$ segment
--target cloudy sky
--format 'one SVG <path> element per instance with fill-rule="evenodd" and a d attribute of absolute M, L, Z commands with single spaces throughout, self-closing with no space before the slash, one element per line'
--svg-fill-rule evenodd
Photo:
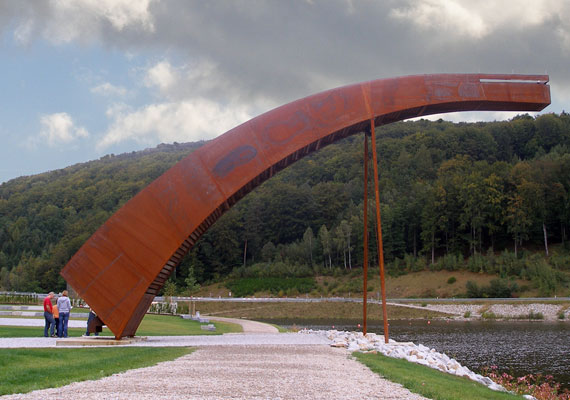
<path fill-rule="evenodd" d="M 277 106 L 325 89 L 363 81 L 412 74 L 459 72 L 522 73 L 549 74 L 553 103 L 544 112 L 570 111 L 570 0 L 266 0 L 220 1 L 187 0 L 0 0 L 0 183 L 16 177 L 56 169 L 110 154 L 138 150 L 160 144 L 213 138 L 240 123 Z M 469 113 L 444 115 L 448 120 L 499 120 L 512 118 L 515 114 Z"/>

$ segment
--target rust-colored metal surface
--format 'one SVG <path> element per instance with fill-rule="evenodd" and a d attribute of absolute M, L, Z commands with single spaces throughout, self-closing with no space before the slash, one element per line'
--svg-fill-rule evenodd
<path fill-rule="evenodd" d="M 486 110 L 540 111 L 551 102 L 547 75 L 436 74 L 412 76 L 372 81 L 330 90 L 292 102 L 261 115 L 223 134 L 186 157 L 136 195 L 111 217 L 90 237 L 62 270 L 61 275 L 92 308 L 117 338 L 134 335 L 151 302 L 181 259 L 205 231 L 227 210 L 254 188 L 297 160 L 335 141 L 365 130 L 372 118 L 376 126 L 418 116 L 455 111 Z"/>
<path fill-rule="evenodd" d="M 381 224 L 380 205 L 378 170 L 377 147 L 375 139 L 375 133 L 371 134 L 371 142 L 373 158 L 373 166 L 374 176 L 373 176 L 375 195 L 375 208 L 378 251 L 378 263 L 380 272 L 382 304 L 383 322 L 383 329 L 385 344 L 389 343 L 388 319 L 387 314 L 385 279 L 383 244 Z M 371 131 L 375 132 L 374 119 L 371 119 Z"/>
<path fill-rule="evenodd" d="M 363 334 L 367 335 L 367 308 L 368 286 L 368 209 L 368 163 L 369 165 L 368 156 L 369 151 L 368 148 L 368 140 L 369 132 L 365 132 L 364 137 L 364 169 L 363 202 Z"/>

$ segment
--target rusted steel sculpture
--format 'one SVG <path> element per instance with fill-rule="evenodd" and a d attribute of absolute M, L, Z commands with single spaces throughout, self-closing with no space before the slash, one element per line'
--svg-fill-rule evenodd
<path fill-rule="evenodd" d="M 261 115 L 227 132 L 190 154 L 145 188 L 113 215 L 90 237 L 62 270 L 61 275 L 94 310 L 116 337 L 133 336 L 152 301 L 183 257 L 203 233 L 226 211 L 258 185 L 301 158 L 333 142 L 365 130 L 373 119 L 376 126 L 423 115 L 456 111 L 481 110 L 540 111 L 551 102 L 547 75 L 438 74 L 403 77 L 372 81 L 330 90 L 292 102 Z"/>

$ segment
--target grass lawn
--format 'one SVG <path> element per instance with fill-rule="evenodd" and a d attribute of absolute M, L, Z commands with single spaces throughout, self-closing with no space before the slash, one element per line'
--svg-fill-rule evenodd
<path fill-rule="evenodd" d="M 43 337 L 44 327 L 14 326 L 0 326 L 0 338 L 27 337 Z M 85 329 L 79 328 L 68 328 L 68 336 L 73 337 L 79 337 L 85 333 Z M 105 335 L 105 331 L 110 334 L 109 330 L 103 330 Z"/>
<path fill-rule="evenodd" d="M 90 310 L 89 308 L 79 307 L 73 307 L 71 311 L 73 313 L 83 313 L 88 314 Z"/>
<path fill-rule="evenodd" d="M 35 390 L 62 386 L 73 382 L 97 379 L 130 369 L 150 366 L 163 361 L 172 360 L 191 352 L 192 348 L 172 347 L 162 348 L 140 347 L 132 348 L 92 348 L 70 349 L 61 348 L 53 349 L 0 349 L 0 395 L 16 393 L 24 393 Z"/>
<path fill-rule="evenodd" d="M 224 322 L 213 322 L 217 330 L 213 332 L 200 329 L 201 324 L 197 321 L 187 320 L 175 316 L 147 314 L 144 318 L 136 333 L 137 336 L 170 336 L 193 335 L 218 335 L 226 333 L 242 332 L 242 328 L 240 325 Z M 7 326 L 0 326 L 0 337 L 39 337 L 43 336 L 44 327 L 29 327 Z M 68 328 L 68 335 L 71 337 L 79 337 L 85 333 L 85 328 Z M 102 336 L 113 336 L 109 329 L 103 328 Z"/>
<path fill-rule="evenodd" d="M 227 333 L 243 332 L 241 325 L 225 322 L 212 322 L 216 327 L 216 331 L 213 332 L 201 330 L 200 326 L 203 325 L 196 321 L 186 320 L 176 316 L 162 315 L 146 314 L 137 331 L 137 336 L 167 336 L 190 335 L 217 335 Z"/>
<path fill-rule="evenodd" d="M 451 400 L 510 399 L 520 399 L 521 397 L 506 393 L 493 391 L 482 385 L 467 379 L 440 372 L 436 370 L 400 359 L 391 358 L 378 354 L 352 353 L 356 358 L 376 373 L 393 382 L 400 383 L 406 388 L 413 392 L 434 400 Z"/>

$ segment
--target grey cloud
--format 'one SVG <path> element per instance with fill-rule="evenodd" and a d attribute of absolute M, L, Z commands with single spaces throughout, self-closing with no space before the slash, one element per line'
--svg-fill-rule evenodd
<path fill-rule="evenodd" d="M 9 30 L 24 26 L 27 22 L 31 22 L 29 35 L 30 33 L 30 39 L 38 36 L 39 27 L 44 23 L 42 22 L 50 19 L 52 15 L 50 6 L 48 2 L 41 2 L 43 1 L 29 3 L 16 0 L 5 0 L 0 3 L 0 33 L 9 34 L 14 34 Z"/>
<path fill-rule="evenodd" d="M 419 30 L 412 22 L 391 17 L 390 12 L 398 2 L 360 1 L 348 6 L 346 1 L 328 1 L 306 2 L 161 2 L 152 7 L 157 32 L 148 39 L 156 46 L 175 46 L 190 58 L 205 57 L 217 63 L 224 76 L 247 97 L 259 95 L 268 96 L 282 102 L 294 99 L 325 88 L 324 84 L 340 85 L 372 79 L 401 75 L 442 72 L 483 72 L 550 73 L 553 90 L 570 91 L 570 76 L 567 72 L 570 50 L 564 48 L 557 30 L 566 28 L 560 24 L 562 16 L 554 17 L 541 24 L 515 29 L 505 26 L 478 40 L 464 35 L 451 36 L 441 40 L 441 32 Z"/>
<path fill-rule="evenodd" d="M 106 45 L 129 51 L 172 53 L 189 64 L 205 60 L 216 64 L 216 74 L 210 79 L 217 80 L 204 95 L 221 102 L 229 94 L 244 102 L 253 102 L 257 99 L 269 99 L 279 104 L 331 87 L 373 79 L 412 74 L 447 72 L 489 72 L 550 73 L 552 90 L 570 95 L 570 75 L 566 72 L 570 61 L 570 48 L 564 47 L 558 30 L 568 30 L 568 25 L 563 25 L 569 16 L 558 15 L 540 24 L 524 28 L 507 25 L 480 39 L 436 29 L 422 30 L 413 21 L 393 17 L 392 9 L 405 7 L 413 1 L 365 1 L 351 2 L 344 0 L 285 1 L 240 1 L 224 2 L 172 0 L 151 3 L 154 31 L 142 30 L 130 25 L 121 31 L 101 25 L 98 32 L 91 32 L 95 40 L 100 40 Z M 24 8 L 14 1 L 0 4 L 0 21 L 7 21 L 3 14 L 37 17 L 49 15 L 44 2 L 31 2 Z"/>

